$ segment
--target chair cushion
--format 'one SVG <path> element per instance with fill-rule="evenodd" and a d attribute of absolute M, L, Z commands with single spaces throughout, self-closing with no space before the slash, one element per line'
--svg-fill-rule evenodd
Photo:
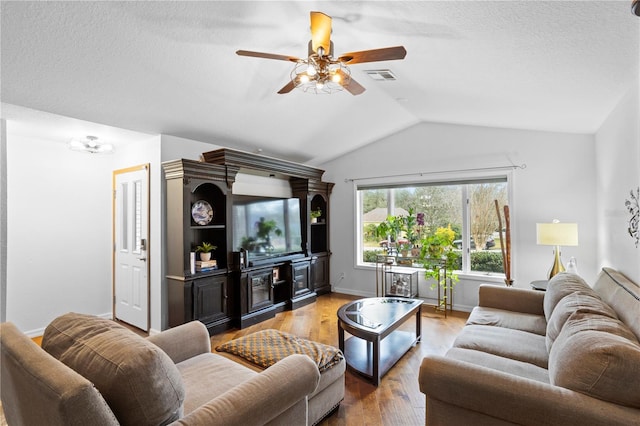
<path fill-rule="evenodd" d="M 546 339 L 547 350 L 550 351 L 553 343 L 561 331 L 568 318 L 575 313 L 585 313 L 600 314 L 614 319 L 618 318 L 614 310 L 599 298 L 594 297 L 592 293 L 588 293 L 581 291 L 577 291 L 562 298 L 557 304 L 547 324 Z"/>
<path fill-rule="evenodd" d="M 631 331 L 620 321 L 606 316 L 586 313 L 575 313 L 567 321 L 552 347 L 549 357 L 549 372 L 551 384 L 569 389 L 613 403 L 640 408 L 640 345 Z"/>
<path fill-rule="evenodd" d="M 185 393 L 178 369 L 164 352 L 152 343 L 112 321 L 84 314 L 70 313 L 57 318 L 46 328 L 41 346 L 53 356 L 92 382 L 103 396 L 122 425 L 160 425 L 167 424 L 181 417 Z"/>
<path fill-rule="evenodd" d="M 560 300 L 566 296 L 577 291 L 581 291 L 587 294 L 592 294 L 596 297 L 599 297 L 595 291 L 579 276 L 572 273 L 563 272 L 556 275 L 548 282 L 547 289 L 544 296 L 543 306 L 544 312 L 547 322 L 548 322 L 555 307 Z"/>

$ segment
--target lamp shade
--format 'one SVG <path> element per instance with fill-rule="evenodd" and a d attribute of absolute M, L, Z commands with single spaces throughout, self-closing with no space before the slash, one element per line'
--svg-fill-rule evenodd
<path fill-rule="evenodd" d="M 566 223 L 555 222 L 551 223 L 536 223 L 537 231 L 537 244 L 540 245 L 569 246 L 578 246 L 578 228 L 577 223 Z"/>

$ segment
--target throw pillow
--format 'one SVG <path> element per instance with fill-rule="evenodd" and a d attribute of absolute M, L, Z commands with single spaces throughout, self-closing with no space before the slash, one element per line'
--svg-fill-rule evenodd
<path fill-rule="evenodd" d="M 124 425 L 164 425 L 181 418 L 185 391 L 177 368 L 166 353 L 152 343 L 112 321 L 84 314 L 69 313 L 55 319 L 46 329 L 43 337 L 42 346 L 47 352 L 92 382 L 107 402 L 120 423 Z"/>
<path fill-rule="evenodd" d="M 320 373 L 338 364 L 343 358 L 342 352 L 337 348 L 317 342 L 310 341 L 291 334 L 272 329 L 268 329 L 253 333 L 243 337 L 229 341 L 216 347 L 217 351 L 230 353 L 241 357 L 263 368 L 267 368 L 288 356 L 294 354 L 303 354 L 311 358 L 317 364 Z"/>
<path fill-rule="evenodd" d="M 631 407 L 640 408 L 640 345 L 632 332 L 619 320 L 600 315 L 581 313 L 576 313 L 569 318 L 552 347 L 549 357 L 549 374 L 551 384 L 573 390 L 606 401 Z"/>
<path fill-rule="evenodd" d="M 578 275 L 571 273 L 564 272 L 556 275 L 548 282 L 547 289 L 544 296 L 543 306 L 545 317 L 548 322 L 555 307 L 562 298 L 577 291 L 581 291 L 588 294 L 592 294 L 595 297 L 599 298 L 596 292 Z"/>
<path fill-rule="evenodd" d="M 614 310 L 600 299 L 595 297 L 590 293 L 581 291 L 577 291 L 566 296 L 558 302 L 547 323 L 546 336 L 546 342 L 547 350 L 550 351 L 553 344 L 569 317 L 576 313 L 583 313 L 600 314 L 614 319 L 618 318 Z"/>

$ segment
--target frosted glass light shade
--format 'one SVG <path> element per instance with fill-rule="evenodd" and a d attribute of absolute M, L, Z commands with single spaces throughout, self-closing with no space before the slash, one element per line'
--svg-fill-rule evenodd
<path fill-rule="evenodd" d="M 537 231 L 537 244 L 540 245 L 569 246 L 578 246 L 578 227 L 577 223 L 563 223 L 556 222 L 552 223 L 536 223 Z"/>

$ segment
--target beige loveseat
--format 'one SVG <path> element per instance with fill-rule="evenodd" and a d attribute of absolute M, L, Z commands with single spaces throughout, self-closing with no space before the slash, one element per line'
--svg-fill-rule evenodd
<path fill-rule="evenodd" d="M 31 425 L 155 425 L 303 425 L 307 424 L 307 396 L 316 390 L 320 377 L 317 365 L 306 355 L 290 355 L 262 372 L 257 372 L 211 352 L 210 340 L 205 326 L 199 322 L 191 322 L 145 339 L 112 321 L 80 314 L 66 314 L 54 321 L 46 328 L 41 349 L 11 323 L 0 324 L 1 374 L 1 397 L 6 419 L 10 426 Z"/>
<path fill-rule="evenodd" d="M 419 378 L 420 389 L 426 396 L 426 423 L 431 426 L 444 425 L 577 425 L 640 425 L 640 287 L 613 269 L 604 268 L 592 288 L 576 275 L 565 273 L 557 275 L 550 281 L 546 292 L 484 285 L 479 289 L 479 305 L 472 312 L 467 323 L 445 356 L 428 355 L 422 362 Z"/>

